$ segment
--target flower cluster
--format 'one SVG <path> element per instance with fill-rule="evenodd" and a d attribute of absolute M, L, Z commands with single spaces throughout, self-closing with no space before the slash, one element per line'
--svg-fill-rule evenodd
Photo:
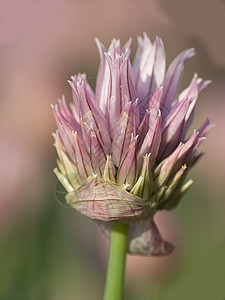
<path fill-rule="evenodd" d="M 138 48 L 133 63 L 129 62 L 131 39 L 122 48 L 119 40 L 113 40 L 108 50 L 96 39 L 101 59 L 97 77 L 95 94 L 88 83 L 85 74 L 79 74 L 71 78 L 70 85 L 72 89 L 73 103 L 68 106 L 64 98 L 53 108 L 58 130 L 54 135 L 56 148 L 59 156 L 58 165 L 54 172 L 67 191 L 66 202 L 82 214 L 100 222 L 107 234 L 111 221 L 127 222 L 131 223 L 129 237 L 129 252 L 149 255 L 158 255 L 170 253 L 173 247 L 168 243 L 163 241 L 154 223 L 153 218 L 155 212 L 164 209 L 170 210 L 176 206 L 185 192 L 192 185 L 192 180 L 185 181 L 187 173 L 196 163 L 202 155 L 198 151 L 198 147 L 212 126 L 208 119 L 197 132 L 195 129 L 189 138 L 184 138 L 191 124 L 195 105 L 199 92 L 208 85 L 210 81 L 204 81 L 195 74 L 189 86 L 179 94 L 178 90 L 182 74 L 184 63 L 195 54 L 193 49 L 185 50 L 173 60 L 166 73 L 165 68 L 166 64 L 164 47 L 161 39 L 157 37 L 152 44 L 146 33 L 142 38 L 138 37 Z"/>

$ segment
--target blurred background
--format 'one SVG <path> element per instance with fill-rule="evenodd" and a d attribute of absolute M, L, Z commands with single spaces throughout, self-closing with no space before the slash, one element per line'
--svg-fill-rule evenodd
<path fill-rule="evenodd" d="M 176 244 L 176 250 L 171 256 L 162 258 L 146 258 L 128 255 L 127 263 L 125 300 L 178 300 L 182 299 L 207 300 L 225 300 L 225 162 L 224 158 L 225 148 L 225 38 L 224 34 L 225 22 L 225 2 L 221 0 L 191 0 L 187 1 L 171 0 L 117 0 L 113 1 L 67 0 L 0 0 L 0 21 L 0 300 L 71 300 L 102 299 L 108 251 L 108 242 L 95 223 L 72 210 L 60 204 L 58 191 L 59 185 L 52 171 L 55 164 L 56 155 L 51 134 L 56 128 L 50 104 L 55 104 L 62 93 L 71 101 L 70 88 L 66 81 L 70 76 L 79 72 L 87 72 L 90 85 L 94 88 L 99 59 L 94 37 L 98 37 L 107 47 L 113 37 L 120 38 L 122 43 L 133 37 L 133 49 L 137 49 L 136 36 L 146 32 L 152 40 L 158 35 L 164 40 L 167 56 L 167 66 L 180 51 L 193 46 L 197 52 L 196 57 L 186 64 L 182 84 L 182 89 L 188 84 L 195 72 L 205 79 L 211 79 L 212 83 L 199 97 L 193 128 L 198 128 L 208 116 L 217 124 L 202 147 L 207 154 L 190 174 L 195 183 L 176 210 L 157 214 L 156 220 L 164 238 Z"/>

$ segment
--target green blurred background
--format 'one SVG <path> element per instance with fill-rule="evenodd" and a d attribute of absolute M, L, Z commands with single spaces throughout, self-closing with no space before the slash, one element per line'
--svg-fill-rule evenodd
<path fill-rule="evenodd" d="M 63 205 L 58 183 L 52 172 L 55 162 L 56 155 L 51 134 L 56 128 L 50 106 L 64 93 L 71 102 L 70 89 L 66 81 L 70 76 L 79 72 L 87 72 L 90 84 L 94 87 L 99 58 L 93 37 L 98 37 L 107 47 L 113 37 L 120 38 L 123 44 L 129 37 L 133 37 L 133 48 L 136 48 L 136 36 L 146 32 L 152 40 L 158 35 L 164 40 L 167 56 L 167 65 L 182 50 L 189 47 L 195 47 L 198 55 L 186 64 L 183 78 L 182 89 L 188 84 L 195 72 L 205 79 L 212 79 L 212 84 L 199 96 L 193 128 L 198 128 L 207 116 L 216 124 L 202 148 L 207 153 L 191 175 L 195 183 L 176 210 L 169 212 L 162 212 L 156 216 L 156 221 L 164 238 L 176 244 L 176 250 L 171 256 L 162 258 L 148 258 L 133 256 L 128 256 L 127 262 L 125 300 L 220 300 L 225 299 L 225 204 L 224 200 L 225 184 L 225 162 L 224 158 L 225 148 L 225 101 L 225 39 L 224 35 L 225 21 L 225 1 L 196 0 L 182 1 L 176 0 L 106 1 L 44 0 L 40 1 L 28 0 L 1 0 L 0 21 L 0 196 L 0 300 L 7 300 L 79 300 L 102 300 L 108 250 L 108 242 L 95 223 Z"/>

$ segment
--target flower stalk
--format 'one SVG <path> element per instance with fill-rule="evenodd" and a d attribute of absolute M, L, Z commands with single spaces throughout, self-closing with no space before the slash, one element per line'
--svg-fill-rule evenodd
<path fill-rule="evenodd" d="M 129 224 L 123 224 L 114 222 L 112 225 L 110 237 L 110 246 L 108 264 L 105 287 L 104 300 L 122 300 L 124 292 L 124 280 L 125 270 L 126 258 L 127 248 L 128 236 L 128 232 Z"/>

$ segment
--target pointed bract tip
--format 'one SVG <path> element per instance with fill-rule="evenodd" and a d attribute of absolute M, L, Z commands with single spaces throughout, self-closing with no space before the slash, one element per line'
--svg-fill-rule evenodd
<path fill-rule="evenodd" d="M 164 45 L 162 40 L 157 34 L 155 40 L 155 41 L 157 45 L 160 45 L 164 47 Z"/>
<path fill-rule="evenodd" d="M 149 38 L 146 32 L 143 32 L 143 37 L 149 39 Z"/>

